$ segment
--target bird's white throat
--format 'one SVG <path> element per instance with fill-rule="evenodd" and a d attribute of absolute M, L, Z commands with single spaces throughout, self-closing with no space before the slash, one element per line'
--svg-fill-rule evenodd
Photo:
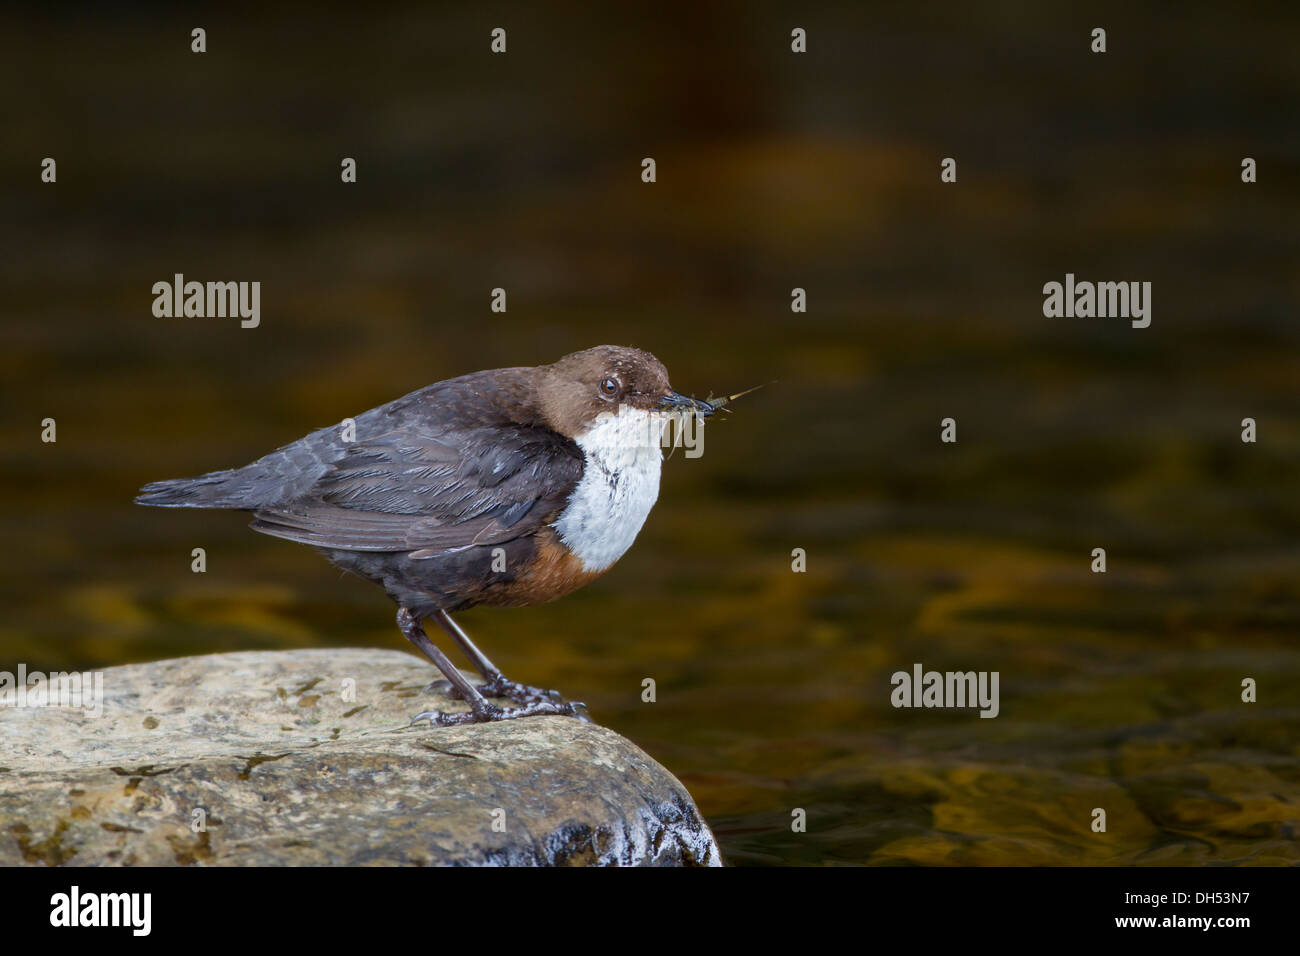
<path fill-rule="evenodd" d="M 660 412 L 621 406 L 618 413 L 603 413 L 575 440 L 586 456 L 583 474 L 554 526 L 563 542 L 580 560 L 586 571 L 603 571 L 612 565 L 630 548 L 658 497 L 662 458 L 661 439 L 667 416 Z"/>

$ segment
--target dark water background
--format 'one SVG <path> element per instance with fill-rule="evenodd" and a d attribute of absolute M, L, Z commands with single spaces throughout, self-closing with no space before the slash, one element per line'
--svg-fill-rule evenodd
<path fill-rule="evenodd" d="M 1020 4 L 823 6 L 813 11 L 743 3 L 661 3 L 644 13 L 531 4 L 178 17 L 162 5 L 5 17 L 0 72 L 5 128 L 0 147 L 3 432 L 0 669 L 85 667 L 236 649 L 403 645 L 384 594 L 331 568 L 310 550 L 250 533 L 238 513 L 145 511 L 130 504 L 140 483 L 242 464 L 287 441 L 441 378 L 492 366 L 539 363 L 596 343 L 639 344 L 663 359 L 677 388 L 703 395 L 779 379 L 708 432 L 705 456 L 668 462 L 659 503 L 635 547 L 605 579 L 554 606 L 465 613 L 461 622 L 514 678 L 563 689 L 673 770 L 693 792 L 733 864 L 1271 864 L 1300 861 L 1300 416 L 1297 314 L 1300 201 L 1300 29 L 1293 5 L 1021 8 Z M 1001 715 L 892 709 L 889 676 L 912 666 L 1001 672 Z M 152 317 L 150 286 L 178 271 L 198 280 L 261 280 L 263 323 Z M 1083 279 L 1152 281 L 1153 323 L 1042 317 L 1042 285 L 1069 272 Z M 509 29 L 508 55 L 487 54 L 493 26 Z M 1110 53 L 1088 53 L 1091 27 L 1108 28 Z M 358 158 L 358 184 L 338 183 L 341 157 Z M 188 53 L 192 26 L 208 28 L 208 54 Z M 809 30 L 809 54 L 789 53 L 791 27 Z M 958 418 L 959 443 L 937 441 L 942 417 Z M 958 158 L 958 184 L 938 183 L 943 156 Z M 42 157 L 58 159 L 57 186 L 38 182 Z M 489 313 L 489 290 L 508 289 L 509 313 Z M 639 182 L 641 157 L 657 158 L 659 183 Z M 1258 159 L 1259 183 L 1240 183 L 1241 157 Z M 1091 548 L 1107 548 L 1109 573 L 1089 573 Z M 1241 678 L 1259 680 L 1259 703 L 1240 703 Z M 809 290 L 806 316 L 788 309 L 793 286 Z M 190 573 L 190 548 L 207 548 L 208 573 Z M 1108 833 L 1089 831 L 1092 807 L 1108 809 Z M 58 444 L 39 442 L 44 417 L 58 419 Z M 1238 440 L 1245 416 L 1258 420 L 1258 444 Z M 791 573 L 791 549 L 807 549 L 807 573 Z M 642 678 L 656 678 L 658 702 L 640 702 Z M 791 809 L 807 810 L 808 832 L 790 832 Z"/>

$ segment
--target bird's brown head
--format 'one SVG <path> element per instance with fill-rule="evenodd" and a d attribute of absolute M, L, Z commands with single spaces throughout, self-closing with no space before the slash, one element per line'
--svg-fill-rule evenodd
<path fill-rule="evenodd" d="M 539 387 L 542 409 L 551 427 L 562 434 L 575 439 L 602 415 L 634 409 L 639 411 L 686 412 L 708 417 L 714 410 L 710 404 L 679 394 L 671 388 L 666 367 L 653 355 L 637 348 L 606 345 L 572 353 L 541 369 Z"/>

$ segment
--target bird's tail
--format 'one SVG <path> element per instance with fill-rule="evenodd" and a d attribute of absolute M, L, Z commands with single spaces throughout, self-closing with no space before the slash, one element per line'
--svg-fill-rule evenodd
<path fill-rule="evenodd" d="M 249 508 L 249 503 L 239 489 L 240 482 L 235 477 L 238 470 L 224 470 L 195 477 L 165 480 L 146 484 L 135 499 L 135 503 L 148 506 L 166 507 L 227 508 Z"/>

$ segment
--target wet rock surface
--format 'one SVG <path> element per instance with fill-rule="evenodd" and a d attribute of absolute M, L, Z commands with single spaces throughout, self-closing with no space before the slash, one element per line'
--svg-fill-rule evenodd
<path fill-rule="evenodd" d="M 346 649 L 222 654 L 111 668 L 104 672 L 104 712 L 97 718 L 67 707 L 0 708 L 0 865 L 721 865 L 714 838 L 681 782 L 641 750 L 612 731 L 571 718 L 551 716 L 439 729 L 409 724 L 411 715 L 425 709 L 465 710 L 464 704 L 424 690 L 434 670 L 415 656 L 393 651 Z"/>

